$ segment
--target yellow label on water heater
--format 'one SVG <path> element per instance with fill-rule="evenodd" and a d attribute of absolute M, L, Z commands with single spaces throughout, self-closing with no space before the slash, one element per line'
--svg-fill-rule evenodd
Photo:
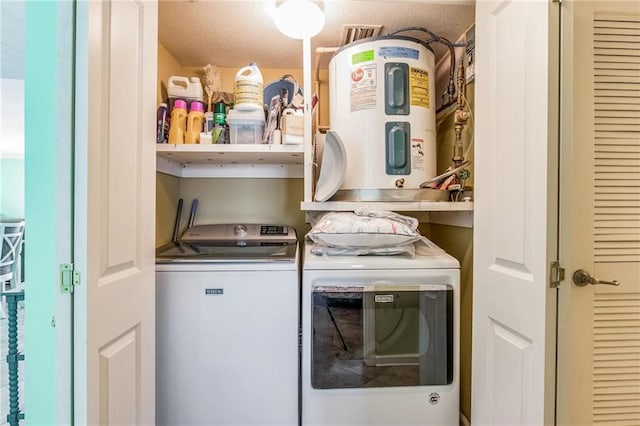
<path fill-rule="evenodd" d="M 411 105 L 420 106 L 427 108 L 430 108 L 429 79 L 429 75 L 428 71 L 412 67 L 410 70 L 410 101 Z"/>

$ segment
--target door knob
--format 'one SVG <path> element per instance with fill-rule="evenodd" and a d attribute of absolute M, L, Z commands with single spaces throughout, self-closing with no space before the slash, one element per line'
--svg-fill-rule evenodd
<path fill-rule="evenodd" d="M 585 270 L 579 269 L 574 272 L 573 276 L 573 280 L 575 284 L 582 287 L 590 284 L 594 285 L 599 284 L 618 286 L 621 284 L 616 280 L 611 281 L 601 280 L 597 278 L 593 277 Z"/>

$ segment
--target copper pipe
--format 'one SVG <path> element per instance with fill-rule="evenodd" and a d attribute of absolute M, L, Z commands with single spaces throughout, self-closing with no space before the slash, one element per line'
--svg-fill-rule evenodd
<path fill-rule="evenodd" d="M 464 111 L 464 107 L 466 96 L 466 82 L 464 66 L 464 62 L 462 59 L 458 65 L 457 82 L 457 107 L 455 111 L 454 119 L 455 129 L 454 127 L 455 137 L 452 160 L 457 168 L 464 160 L 464 156 L 462 138 L 462 133 L 463 129 L 466 124 L 470 114 Z"/>

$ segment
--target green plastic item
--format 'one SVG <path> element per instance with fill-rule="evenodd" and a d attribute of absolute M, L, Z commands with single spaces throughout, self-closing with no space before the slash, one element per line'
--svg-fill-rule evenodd
<path fill-rule="evenodd" d="M 224 103 L 220 102 L 219 103 L 215 103 L 214 108 L 214 125 L 224 125 L 226 121 L 226 106 Z"/>

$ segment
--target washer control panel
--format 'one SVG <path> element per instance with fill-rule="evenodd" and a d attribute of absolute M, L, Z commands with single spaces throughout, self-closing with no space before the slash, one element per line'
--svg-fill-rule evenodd
<path fill-rule="evenodd" d="M 197 225 L 185 231 L 181 241 L 187 243 L 203 243 L 224 245 L 235 244 L 242 241 L 244 245 L 255 245 L 277 243 L 294 243 L 297 241 L 296 232 L 294 228 L 290 226 L 277 224 L 211 224 L 207 225 Z"/>
<path fill-rule="evenodd" d="M 260 235 L 270 235 L 287 236 L 288 234 L 288 228 L 287 226 L 277 225 L 262 225 L 260 229 Z"/>

